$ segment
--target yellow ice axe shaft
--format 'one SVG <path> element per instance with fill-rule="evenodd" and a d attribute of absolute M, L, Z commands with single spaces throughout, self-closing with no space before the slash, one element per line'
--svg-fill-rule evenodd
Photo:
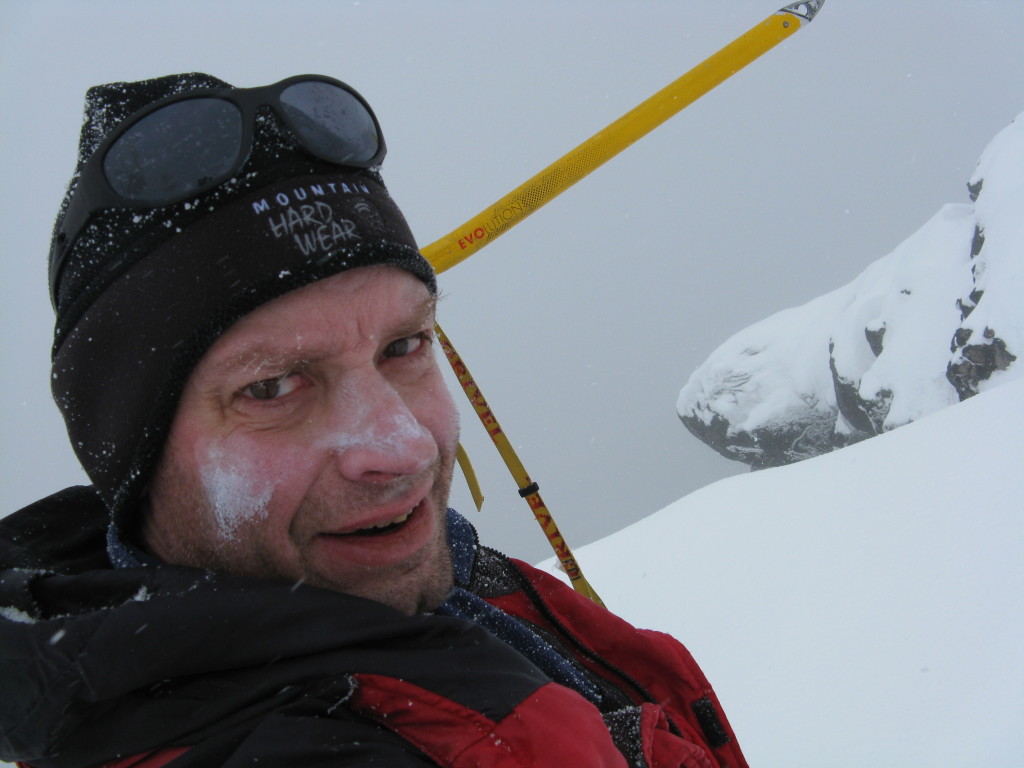
<path fill-rule="evenodd" d="M 558 557 L 573 587 L 579 592 L 600 605 L 605 605 L 586 579 L 572 552 L 540 495 L 538 484 L 531 479 L 468 369 L 448 338 L 438 324 L 435 328 L 437 338 L 463 389 L 517 484 L 521 496 L 527 501 L 550 544 Z"/>
<path fill-rule="evenodd" d="M 597 168 L 812 20 L 825 0 L 810 0 L 785 6 L 666 87 L 587 140 L 498 201 L 447 235 L 421 250 L 439 274 L 464 260 Z M 461 358 L 441 329 L 437 327 L 438 339 L 461 385 L 505 462 L 557 555 L 574 588 L 599 604 L 603 603 L 588 582 L 540 496 L 538 486 L 530 478 Z M 473 495 L 479 506 L 479 490 Z"/>
<path fill-rule="evenodd" d="M 464 260 L 671 117 L 810 22 L 825 0 L 812 0 L 785 6 L 547 167 L 505 196 L 445 236 L 421 250 L 439 274 Z"/>

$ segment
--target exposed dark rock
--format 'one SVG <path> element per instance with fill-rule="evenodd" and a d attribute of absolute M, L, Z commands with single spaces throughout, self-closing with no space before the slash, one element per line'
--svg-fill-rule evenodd
<path fill-rule="evenodd" d="M 845 378 L 838 372 L 833 354 L 835 344 L 830 344 L 830 368 L 839 412 L 854 429 L 868 436 L 880 434 L 894 394 L 885 388 L 879 392 L 876 398 L 868 399 L 862 398 L 859 392 L 859 382 Z"/>
<path fill-rule="evenodd" d="M 877 328 L 865 328 L 865 336 L 873 354 L 876 358 L 880 356 L 884 347 L 883 343 L 886 330 L 884 322 Z"/>
<path fill-rule="evenodd" d="M 946 377 L 956 390 L 961 401 L 978 393 L 981 382 L 987 380 L 997 371 L 1006 370 L 1017 358 L 1008 350 L 1004 341 L 995 337 L 995 333 L 986 328 L 984 336 L 992 341 L 985 343 L 963 346 L 958 357 L 947 366 Z"/>
<path fill-rule="evenodd" d="M 683 423 L 696 437 L 728 459 L 740 461 L 749 465 L 754 470 L 789 464 L 834 450 L 835 444 L 835 416 L 824 412 L 817 412 L 817 417 L 797 422 L 788 422 L 751 431 L 738 430 L 730 433 L 730 423 L 716 413 L 712 416 L 710 424 L 690 415 L 680 416 Z M 809 411 L 802 415 L 809 416 L 815 412 Z"/>
<path fill-rule="evenodd" d="M 972 329 L 960 327 L 956 330 L 950 346 L 950 352 L 956 352 L 956 350 L 965 346 L 969 340 L 973 333 Z"/>
<path fill-rule="evenodd" d="M 962 326 L 954 332 L 950 348 L 954 355 L 947 366 L 946 377 L 956 391 L 961 401 L 979 393 L 981 382 L 988 380 L 996 371 L 1006 370 L 1017 358 L 1008 348 L 1004 339 L 1000 338 L 995 330 L 986 326 L 982 333 L 982 340 L 971 345 L 970 341 L 974 335 L 974 329 Z M 961 322 L 965 321 L 984 299 L 985 291 L 976 283 L 984 272 L 984 248 L 986 240 L 984 230 L 981 226 L 976 226 L 971 248 L 971 273 L 975 286 L 966 299 L 962 297 L 955 300 L 961 314 Z M 974 186 L 969 185 L 973 201 L 977 199 L 984 181 L 980 178 Z"/>
<path fill-rule="evenodd" d="M 961 315 L 961 320 L 965 320 L 976 307 L 984 295 L 985 292 L 974 288 L 966 299 L 962 298 L 957 298 L 956 303 Z"/>
<path fill-rule="evenodd" d="M 976 226 L 972 242 L 971 255 L 972 258 L 980 254 L 984 244 L 985 240 L 984 230 L 980 226 Z"/>

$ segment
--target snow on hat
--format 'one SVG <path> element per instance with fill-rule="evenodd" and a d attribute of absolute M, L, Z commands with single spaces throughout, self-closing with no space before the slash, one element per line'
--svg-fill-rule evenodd
<path fill-rule="evenodd" d="M 259 112 L 251 153 L 236 177 L 189 200 L 154 209 L 106 209 L 93 216 L 68 250 L 54 293 L 56 320 L 51 387 L 78 458 L 119 525 L 139 499 L 158 460 L 186 380 L 208 348 L 233 323 L 262 304 L 289 291 L 349 269 L 378 264 L 390 264 L 409 271 L 436 293 L 435 273 L 418 249 L 402 214 L 389 195 L 377 170 L 345 168 L 323 161 L 306 152 L 268 107 Z M 55 239 L 84 164 L 110 132 L 136 111 L 163 97 L 199 88 L 231 87 L 209 75 L 193 73 L 137 82 L 102 85 L 88 90 L 78 165 L 54 229 Z"/>

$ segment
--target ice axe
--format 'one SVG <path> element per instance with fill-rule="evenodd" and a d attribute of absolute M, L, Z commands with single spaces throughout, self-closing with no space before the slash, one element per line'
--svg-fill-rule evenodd
<path fill-rule="evenodd" d="M 813 20 L 826 0 L 809 0 L 790 4 L 780 9 L 529 179 L 521 185 L 446 235 L 422 249 L 422 253 L 440 273 L 461 262 L 488 244 L 600 166 Z M 466 393 L 503 457 L 556 553 L 574 588 L 600 603 L 537 493 L 537 484 L 530 481 L 502 431 L 494 432 L 493 411 L 476 407 L 483 397 L 448 338 L 438 329 L 447 355 Z"/>

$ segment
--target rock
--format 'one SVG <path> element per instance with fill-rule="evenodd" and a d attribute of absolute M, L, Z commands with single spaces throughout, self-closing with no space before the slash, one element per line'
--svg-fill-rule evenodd
<path fill-rule="evenodd" d="M 1024 366 L 1014 365 L 1024 347 L 1024 157 L 1024 115 L 997 136 L 984 152 L 968 187 L 971 203 L 944 206 L 932 219 L 888 255 L 872 264 L 850 284 L 800 307 L 788 309 L 743 330 L 724 343 L 696 370 L 680 393 L 676 410 L 689 431 L 720 453 L 757 469 L 786 464 L 840 448 L 905 424 L 1001 382 L 1024 375 Z"/>

